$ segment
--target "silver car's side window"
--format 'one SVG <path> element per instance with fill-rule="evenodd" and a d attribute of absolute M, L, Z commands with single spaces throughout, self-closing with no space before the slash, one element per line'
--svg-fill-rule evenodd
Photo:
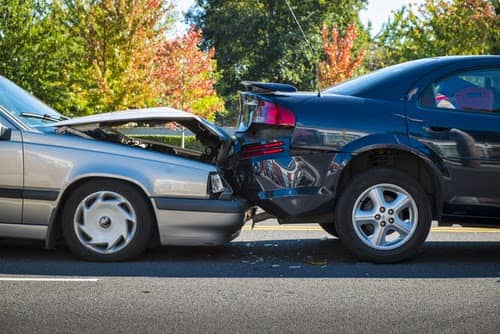
<path fill-rule="evenodd" d="M 421 98 L 421 104 L 426 107 L 442 109 L 451 109 L 463 111 L 489 112 L 500 113 L 500 69 L 483 69 L 456 73 L 433 83 L 426 89 Z"/>

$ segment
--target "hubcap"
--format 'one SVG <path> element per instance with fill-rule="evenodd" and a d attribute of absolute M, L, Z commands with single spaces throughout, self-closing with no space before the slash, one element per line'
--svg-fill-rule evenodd
<path fill-rule="evenodd" d="M 99 226 L 105 229 L 109 228 L 111 225 L 111 219 L 109 217 L 105 216 L 103 217 L 101 217 L 99 221 Z"/>
<path fill-rule="evenodd" d="M 415 231 L 418 221 L 418 212 L 416 203 L 412 196 L 402 188 L 396 185 L 390 184 L 378 184 L 369 188 L 360 195 L 355 202 L 352 214 L 352 222 L 355 232 L 362 242 L 372 248 L 383 250 L 388 250 L 397 248 L 403 245 L 411 238 Z"/>
<path fill-rule="evenodd" d="M 137 220 L 135 211 L 129 201 L 121 195 L 114 192 L 106 191 L 99 191 L 88 196 L 80 202 L 76 210 L 74 218 L 74 226 L 77 238 L 82 245 L 95 252 L 102 254 L 110 254 L 118 252 L 127 246 L 133 239 L 136 232 L 137 224 Z"/>

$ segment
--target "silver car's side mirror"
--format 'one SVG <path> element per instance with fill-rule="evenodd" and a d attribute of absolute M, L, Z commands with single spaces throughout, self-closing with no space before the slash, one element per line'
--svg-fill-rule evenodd
<path fill-rule="evenodd" d="M 0 140 L 3 141 L 7 141 L 11 139 L 12 131 L 10 128 L 7 128 L 1 125 L 0 126 Z"/>

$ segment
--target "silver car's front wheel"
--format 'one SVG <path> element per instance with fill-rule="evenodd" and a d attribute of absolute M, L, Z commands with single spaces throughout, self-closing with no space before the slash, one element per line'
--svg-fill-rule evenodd
<path fill-rule="evenodd" d="M 115 261 L 126 260 L 136 257 L 146 248 L 151 238 L 154 219 L 146 197 L 135 187 L 125 182 L 110 180 L 93 180 L 74 190 L 64 204 L 63 213 L 63 233 L 65 240 L 72 252 L 81 258 L 94 261 Z"/>
<path fill-rule="evenodd" d="M 415 254 L 424 242 L 430 229 L 432 219 L 431 204 L 431 199 L 422 188 L 415 178 L 399 170 L 383 168 L 375 168 L 362 173 L 351 179 L 342 192 L 335 209 L 335 227 L 341 241 L 360 259 L 383 263 L 394 262 L 409 258 Z"/>
<path fill-rule="evenodd" d="M 125 248 L 133 239 L 135 235 L 137 226 L 137 218 L 135 210 L 129 201 L 124 197 L 117 193 L 109 191 L 99 191 L 89 195 L 81 201 L 76 210 L 73 223 L 76 235 L 81 244 L 93 251 L 102 254 L 110 254 L 115 253 Z"/>

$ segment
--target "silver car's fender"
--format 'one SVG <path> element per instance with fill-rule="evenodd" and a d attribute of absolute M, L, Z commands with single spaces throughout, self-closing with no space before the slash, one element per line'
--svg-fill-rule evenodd
<path fill-rule="evenodd" d="M 25 199 L 24 206 L 24 223 L 32 225 L 48 225 L 47 243 L 49 247 L 53 239 L 54 226 L 66 195 L 78 183 L 92 178 L 102 178 L 122 180 L 133 184 L 140 188 L 148 198 L 160 197 L 208 199 L 207 184 L 209 173 L 217 171 L 215 166 L 174 156 L 118 144 L 110 143 L 64 135 L 32 132 L 24 132 L 25 189 L 35 189 L 40 196 L 32 199 Z M 41 198 L 44 193 L 47 198 Z"/>

